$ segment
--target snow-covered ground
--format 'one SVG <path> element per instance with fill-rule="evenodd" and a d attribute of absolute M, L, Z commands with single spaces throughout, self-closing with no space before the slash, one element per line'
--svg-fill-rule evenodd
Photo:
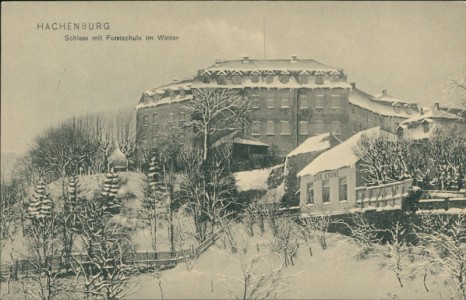
<path fill-rule="evenodd" d="M 322 250 L 317 242 L 312 244 L 313 256 L 309 255 L 307 246 L 301 245 L 298 252 L 298 256 L 294 266 L 290 266 L 284 269 L 284 276 L 296 276 L 291 279 L 290 289 L 282 294 L 281 298 L 292 299 L 432 299 L 447 298 L 446 290 L 433 275 L 429 275 L 428 280 L 429 293 L 424 289 L 421 276 L 410 280 L 407 276 L 403 279 L 404 287 L 400 288 L 395 274 L 381 266 L 379 259 L 372 257 L 362 259 L 358 257 L 358 248 L 351 242 L 349 238 L 338 234 L 328 234 L 328 246 L 327 250 Z M 270 252 L 269 241 L 272 237 L 267 234 L 261 237 L 258 233 L 250 239 L 242 230 L 238 230 L 237 238 L 239 245 L 244 244 L 243 235 L 248 246 L 247 255 L 240 250 L 238 254 L 232 254 L 228 247 L 224 250 L 222 241 L 218 240 L 216 244 L 212 246 L 201 256 L 192 270 L 188 271 L 186 265 L 180 263 L 176 268 L 162 272 L 161 284 L 165 299 L 224 299 L 233 297 L 226 288 L 228 283 L 240 294 L 241 287 L 233 278 L 241 278 L 241 266 L 233 260 L 247 259 L 259 253 L 265 257 L 273 267 L 277 267 L 281 260 Z M 151 274 L 140 275 L 141 285 L 136 292 L 124 299 L 161 299 L 161 294 L 157 279 Z"/>

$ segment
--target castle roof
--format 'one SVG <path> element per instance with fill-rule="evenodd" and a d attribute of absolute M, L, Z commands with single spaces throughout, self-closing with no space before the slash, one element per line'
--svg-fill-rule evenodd
<path fill-rule="evenodd" d="M 402 122 L 400 125 L 410 125 L 422 122 L 423 121 L 429 121 L 441 119 L 446 120 L 459 121 L 463 119 L 459 116 L 444 110 L 439 110 L 434 107 L 430 107 L 429 110 L 423 111 L 422 115 L 421 113 L 420 113 Z"/>
<path fill-rule="evenodd" d="M 393 107 L 391 103 L 390 105 L 385 105 L 381 102 L 375 100 L 373 96 L 361 90 L 355 88 L 350 91 L 349 97 L 349 103 L 365 109 L 379 114 L 385 116 L 393 116 L 398 117 L 409 118 L 413 115 L 408 113 L 405 109 L 401 109 L 397 112 Z"/>
<path fill-rule="evenodd" d="M 288 59 L 268 59 L 266 60 L 250 60 L 246 63 L 242 60 L 230 60 L 222 61 L 218 63 L 207 68 L 207 70 L 217 71 L 224 70 L 230 71 L 235 70 L 251 71 L 260 70 L 264 71 L 267 70 L 274 70 L 303 71 L 301 70 L 317 71 L 317 70 L 326 72 L 329 71 L 338 71 L 338 69 L 334 67 L 329 66 L 319 62 L 312 59 L 298 59 L 295 61 Z"/>

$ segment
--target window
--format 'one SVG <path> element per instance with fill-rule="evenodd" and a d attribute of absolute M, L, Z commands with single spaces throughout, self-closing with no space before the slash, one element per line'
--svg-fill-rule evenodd
<path fill-rule="evenodd" d="M 241 76 L 237 75 L 234 75 L 232 79 L 233 83 L 236 85 L 242 84 L 241 83 Z"/>
<path fill-rule="evenodd" d="M 282 100 L 282 104 L 281 107 L 284 108 L 289 108 L 289 95 L 285 94 L 281 96 Z"/>
<path fill-rule="evenodd" d="M 281 121 L 281 134 L 284 135 L 289 135 L 291 134 L 290 129 L 290 125 L 289 121 Z"/>
<path fill-rule="evenodd" d="M 319 134 L 324 132 L 324 125 L 323 121 L 316 121 L 315 126 L 316 134 Z"/>
<path fill-rule="evenodd" d="M 316 75 L 315 78 L 315 83 L 318 84 L 323 84 L 324 80 L 324 76 L 322 75 Z"/>
<path fill-rule="evenodd" d="M 154 113 L 152 117 L 153 117 L 152 120 L 153 125 L 156 125 L 158 120 L 158 114 L 156 113 Z"/>
<path fill-rule="evenodd" d="M 169 92 L 169 96 L 170 98 L 174 98 L 175 96 L 175 91 L 174 90 L 170 90 Z"/>
<path fill-rule="evenodd" d="M 148 125 L 149 116 L 148 115 L 144 115 L 143 118 L 143 126 L 148 126 L 149 124 Z"/>
<path fill-rule="evenodd" d="M 300 121 L 299 123 L 300 127 L 299 132 L 300 130 L 300 135 L 308 135 L 308 121 Z"/>
<path fill-rule="evenodd" d="M 274 121 L 267 121 L 267 127 L 266 134 L 269 135 L 273 135 L 275 134 Z"/>
<path fill-rule="evenodd" d="M 267 108 L 274 108 L 274 95 L 272 94 L 268 94 L 267 97 Z"/>
<path fill-rule="evenodd" d="M 226 76 L 222 75 L 218 77 L 217 82 L 219 85 L 225 85 L 226 83 Z"/>
<path fill-rule="evenodd" d="M 339 179 L 339 200 L 341 201 L 348 200 L 348 190 L 347 177 L 344 177 Z"/>
<path fill-rule="evenodd" d="M 180 111 L 180 119 L 179 117 L 180 121 L 185 121 L 186 115 L 184 111 Z"/>
<path fill-rule="evenodd" d="M 335 121 L 333 122 L 332 123 L 332 133 L 336 135 L 340 135 L 341 131 L 340 130 L 340 123 L 339 121 Z"/>
<path fill-rule="evenodd" d="M 251 81 L 254 83 L 258 83 L 259 81 L 259 76 L 258 75 L 254 75 L 251 77 Z"/>
<path fill-rule="evenodd" d="M 280 81 L 283 83 L 288 83 L 289 81 L 289 75 L 281 75 L 280 77 Z"/>
<path fill-rule="evenodd" d="M 400 113 L 400 106 L 399 105 L 395 105 L 394 107 L 394 111 L 397 113 Z"/>
<path fill-rule="evenodd" d="M 316 95 L 316 108 L 323 108 L 324 106 L 324 95 Z"/>
<path fill-rule="evenodd" d="M 260 135 L 260 121 L 255 121 L 253 122 L 252 131 L 252 135 Z"/>
<path fill-rule="evenodd" d="M 331 96 L 332 100 L 332 107 L 335 108 L 340 108 L 341 106 L 340 100 L 340 96 L 338 95 L 333 95 Z"/>
<path fill-rule="evenodd" d="M 180 97 L 183 97 L 181 98 L 185 97 L 186 94 L 184 89 L 181 89 L 180 92 Z"/>
<path fill-rule="evenodd" d="M 300 83 L 303 84 L 307 84 L 309 80 L 309 76 L 307 75 L 300 75 L 299 78 Z"/>
<path fill-rule="evenodd" d="M 266 83 L 270 84 L 271 83 L 273 82 L 274 76 L 270 74 L 268 75 L 266 75 Z"/>
<path fill-rule="evenodd" d="M 428 122 L 424 122 L 426 123 L 423 123 L 423 131 L 424 133 L 428 133 L 430 130 L 430 124 Z"/>
<path fill-rule="evenodd" d="M 312 182 L 307 184 L 307 191 L 306 204 L 309 205 L 314 205 L 314 183 Z"/>
<path fill-rule="evenodd" d="M 323 180 L 322 183 L 322 202 L 325 203 L 329 203 L 330 201 L 330 181 L 328 180 Z"/>
<path fill-rule="evenodd" d="M 308 100 L 307 95 L 300 95 L 299 98 L 299 104 L 301 109 L 307 109 L 308 107 Z"/>
<path fill-rule="evenodd" d="M 168 117 L 169 121 L 169 122 L 173 122 L 174 120 L 174 113 L 169 113 L 169 119 Z"/>
<path fill-rule="evenodd" d="M 252 104 L 252 108 L 260 108 L 260 102 L 259 95 L 255 94 L 252 94 L 251 97 Z"/>

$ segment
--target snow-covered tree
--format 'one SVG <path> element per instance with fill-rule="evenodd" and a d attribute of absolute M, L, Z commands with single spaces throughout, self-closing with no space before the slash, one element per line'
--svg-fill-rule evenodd
<path fill-rule="evenodd" d="M 406 179 L 412 177 L 412 175 L 408 173 L 408 167 L 405 159 L 407 155 L 408 145 L 405 140 L 394 140 L 385 135 L 380 135 L 376 137 L 369 137 L 365 135 L 362 135 L 353 151 L 360 159 L 359 165 L 361 174 L 367 185 L 378 185 Z"/>
<path fill-rule="evenodd" d="M 49 197 L 46 191 L 46 185 L 42 177 L 37 184 L 35 188 L 33 196 L 30 199 L 27 210 L 30 218 L 35 222 L 40 222 L 47 218 L 51 216 L 52 212 L 53 204 L 52 200 Z"/>
<path fill-rule="evenodd" d="M 147 186 L 145 189 L 144 197 L 142 203 L 142 208 L 141 212 L 140 212 L 144 219 L 148 221 L 152 242 L 152 246 L 155 251 L 157 248 L 157 241 L 156 237 L 157 229 L 157 216 L 161 206 L 166 197 L 166 192 L 165 187 L 162 176 L 160 172 L 160 167 L 158 163 L 155 155 L 153 155 L 149 162 L 149 166 L 147 174 L 148 179 Z"/>
<path fill-rule="evenodd" d="M 251 101 L 242 97 L 234 91 L 226 89 L 216 89 L 207 88 L 203 89 L 193 89 L 193 101 L 188 101 L 183 103 L 183 109 L 192 115 L 192 120 L 187 122 L 187 126 L 193 126 L 195 134 L 201 137 L 202 151 L 202 157 L 203 161 L 207 161 L 215 136 L 219 137 L 237 130 L 241 130 L 249 126 L 249 114 L 251 110 Z"/>
<path fill-rule="evenodd" d="M 420 216 L 420 222 L 414 226 L 415 233 L 419 241 L 420 258 L 429 265 L 424 267 L 426 276 L 429 269 L 440 275 L 444 282 L 451 289 L 451 295 L 453 299 L 464 299 L 466 296 L 466 218 L 463 214 L 453 215 L 436 215 L 426 214 Z M 425 275 L 424 277 L 424 286 L 425 284 Z"/>
<path fill-rule="evenodd" d="M 109 170 L 106 174 L 104 181 L 103 190 L 101 193 L 102 197 L 102 206 L 106 212 L 113 214 L 119 213 L 121 209 L 121 201 L 118 197 L 118 190 L 120 186 L 120 180 L 119 175 L 112 170 Z"/>

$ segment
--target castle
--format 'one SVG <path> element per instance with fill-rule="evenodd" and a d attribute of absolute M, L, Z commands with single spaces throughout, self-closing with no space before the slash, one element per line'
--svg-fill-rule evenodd
<path fill-rule="evenodd" d="M 329 132 L 342 141 L 361 131 L 377 126 L 395 133 L 400 123 L 418 113 L 417 104 L 406 102 L 389 95 L 385 89 L 378 95 L 371 95 L 357 88 L 355 83 L 348 83 L 343 69 L 331 67 L 311 59 L 299 59 L 294 55 L 289 59 L 254 60 L 244 56 L 241 60 L 216 60 L 214 65 L 198 71 L 193 79 L 173 82 L 144 92 L 136 108 L 137 114 L 138 148 L 148 149 L 155 148 L 161 122 L 170 122 L 175 126 L 181 126 L 192 117 L 182 110 L 181 102 L 194 100 L 192 90 L 205 88 L 220 89 L 229 89 L 252 101 L 251 126 L 241 133 L 241 141 L 268 146 L 268 152 L 280 156 L 284 156 L 308 138 L 321 133 Z"/>

